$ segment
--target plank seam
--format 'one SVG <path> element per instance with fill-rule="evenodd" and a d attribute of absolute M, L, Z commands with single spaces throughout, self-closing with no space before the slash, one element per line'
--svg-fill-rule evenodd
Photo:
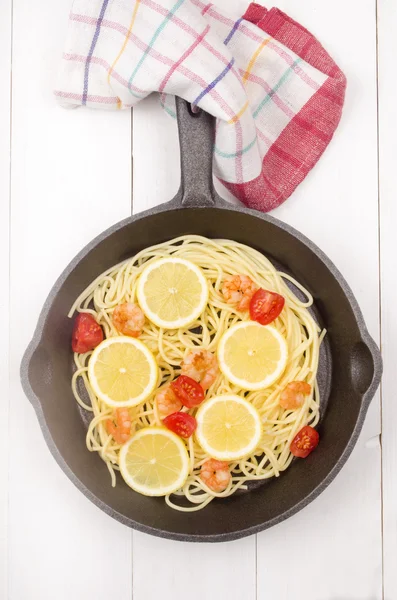
<path fill-rule="evenodd" d="M 130 148 L 131 160 L 131 216 L 133 213 L 134 204 L 133 201 L 133 194 L 134 176 L 134 172 L 133 139 L 133 108 L 131 108 L 130 114 L 131 136 Z"/>
<path fill-rule="evenodd" d="M 379 45 L 379 24 L 378 20 L 379 12 L 379 0 L 375 0 L 376 47 L 376 95 L 377 117 L 377 163 L 378 203 L 378 248 L 379 292 L 379 337 L 380 349 L 382 353 L 382 252 L 381 235 L 382 231 L 381 222 L 381 194 L 380 171 L 380 100 L 379 77 L 380 64 Z M 381 512 L 381 563 L 382 600 L 385 600 L 385 586 L 384 569 L 385 565 L 384 548 L 384 487 L 383 468 L 384 468 L 382 435 L 383 427 L 383 387 L 381 380 L 379 389 L 380 397 L 380 425 L 381 429 L 380 440 L 380 466 L 381 502 L 380 506 Z"/>
<path fill-rule="evenodd" d="M 13 62 L 13 27 L 14 23 L 13 6 L 13 0 L 11 0 L 10 5 L 10 62 L 9 85 L 9 141 L 8 146 L 9 150 L 8 183 L 8 272 L 7 276 L 8 280 L 8 293 L 7 297 L 8 307 L 8 325 L 7 340 L 8 362 L 7 368 L 8 374 L 8 388 L 10 391 L 11 373 L 10 357 L 11 345 L 10 311 L 11 307 L 11 224 L 12 206 L 11 202 L 12 196 L 12 128 L 13 84 L 12 68 Z M 10 499 L 10 455 L 8 452 L 7 461 L 7 488 L 6 511 L 6 539 L 8 539 L 9 529 Z M 10 598 L 9 594 L 8 575 L 10 560 L 10 544 L 7 544 L 7 549 L 5 558 L 6 562 L 6 588 L 7 598 Z M 11 403 L 10 396 L 8 392 L 7 407 L 7 438 L 9 442 L 10 430 L 10 407 Z"/>
<path fill-rule="evenodd" d="M 256 600 L 258 600 L 258 534 L 255 534 L 255 596 Z"/>
<path fill-rule="evenodd" d="M 131 139 L 130 144 L 131 166 L 131 216 L 133 213 L 134 206 L 133 199 L 134 172 L 134 160 L 133 137 L 133 123 L 134 119 L 133 110 L 131 107 L 130 115 L 130 119 Z M 135 531 L 131 530 L 131 600 L 133 600 L 134 596 L 134 532 Z"/>

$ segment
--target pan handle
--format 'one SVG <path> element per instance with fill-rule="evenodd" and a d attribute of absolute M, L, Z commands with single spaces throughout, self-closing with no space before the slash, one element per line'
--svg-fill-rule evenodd
<path fill-rule="evenodd" d="M 213 181 L 213 150 L 215 134 L 215 118 L 204 111 L 192 108 L 191 104 L 177 96 L 176 101 L 181 157 L 181 187 L 179 196 L 182 205 L 191 207 L 214 206 L 216 196 Z"/>

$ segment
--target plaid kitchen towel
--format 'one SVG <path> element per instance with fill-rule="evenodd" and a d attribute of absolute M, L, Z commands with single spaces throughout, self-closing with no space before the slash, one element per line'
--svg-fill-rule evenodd
<path fill-rule="evenodd" d="M 55 93 L 62 104 L 81 105 L 98 108 L 118 109 L 131 107 L 154 91 L 159 92 L 164 108 L 173 115 L 175 111 L 174 95 L 178 95 L 215 116 L 217 120 L 214 160 L 214 173 L 229 190 L 247 206 L 267 212 L 286 200 L 315 164 L 329 143 L 341 117 L 346 85 L 345 76 L 315 37 L 300 25 L 276 8 L 269 10 L 255 3 L 249 6 L 244 16 L 230 15 L 201 0 L 75 0 L 71 12 L 68 36 L 60 74 L 59 86 Z"/>

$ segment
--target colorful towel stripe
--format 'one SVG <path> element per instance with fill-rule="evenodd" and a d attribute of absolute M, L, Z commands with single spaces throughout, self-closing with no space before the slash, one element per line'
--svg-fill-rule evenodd
<path fill-rule="evenodd" d="M 154 91 L 159 91 L 165 111 L 175 117 L 174 96 L 179 95 L 217 117 L 214 165 L 215 172 L 224 185 L 246 205 L 264 211 L 271 210 L 287 199 L 315 164 L 329 143 L 341 117 L 346 84 L 344 75 L 314 36 L 278 9 L 268 10 L 254 3 L 250 5 L 244 16 L 236 19 L 222 13 L 213 4 L 199 0 L 89 0 L 74 0 L 65 52 L 60 73 L 60 83 L 55 95 L 60 103 L 112 109 L 131 107 Z"/>

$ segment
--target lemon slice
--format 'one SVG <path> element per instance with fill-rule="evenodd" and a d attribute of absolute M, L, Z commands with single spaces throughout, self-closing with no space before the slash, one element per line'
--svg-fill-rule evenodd
<path fill-rule="evenodd" d="M 239 459 L 252 453 L 256 448 L 260 440 L 262 428 L 259 414 L 251 403 L 236 395 L 215 396 L 202 404 L 196 415 L 197 424 L 196 437 L 201 447 L 213 458 L 230 461 Z"/>
<path fill-rule="evenodd" d="M 137 297 L 140 305 L 147 318 L 157 326 L 168 329 L 174 329 L 188 326 L 197 319 L 204 310 L 208 300 L 209 291 L 207 281 L 201 270 L 191 262 L 180 258 L 165 258 L 154 262 L 144 269 L 139 279 L 137 287 Z"/>
<path fill-rule="evenodd" d="M 283 336 L 273 326 L 263 326 L 253 321 L 244 321 L 233 326 L 222 336 L 218 348 L 218 357 L 220 369 L 228 380 L 246 390 L 259 390 L 270 386 L 280 377 L 285 368 L 287 360 L 287 344 Z"/>
<path fill-rule="evenodd" d="M 158 379 L 158 368 L 155 358 L 147 347 L 137 339 L 123 336 L 105 339 L 100 345 L 96 347 L 90 359 L 88 367 L 88 374 L 91 385 L 96 395 L 108 405 L 117 407 L 128 406 L 134 406 L 144 401 L 155 389 Z"/>
<path fill-rule="evenodd" d="M 184 444 L 178 436 L 165 428 L 153 427 L 148 427 L 135 434 L 131 440 L 122 447 L 119 458 L 120 472 L 125 481 L 131 488 L 140 493 L 149 496 L 163 496 L 171 493 L 182 487 L 188 477 L 190 465 L 188 453 Z"/>

